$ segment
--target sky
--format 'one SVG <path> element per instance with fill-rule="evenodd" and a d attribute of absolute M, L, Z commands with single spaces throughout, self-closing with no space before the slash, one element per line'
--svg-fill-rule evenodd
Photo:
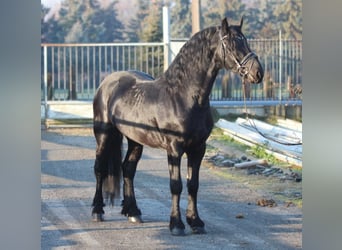
<path fill-rule="evenodd" d="M 61 2 L 61 0 L 41 0 L 41 4 L 42 3 L 45 5 L 43 6 L 50 7 L 51 7 L 57 3 Z"/>

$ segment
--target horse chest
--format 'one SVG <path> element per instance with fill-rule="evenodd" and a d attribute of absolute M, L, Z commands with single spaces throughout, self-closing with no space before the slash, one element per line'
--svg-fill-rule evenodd
<path fill-rule="evenodd" d="M 187 144 L 197 143 L 201 143 L 207 139 L 210 134 L 213 127 L 213 123 L 212 118 L 210 113 L 203 111 L 202 111 L 191 115 L 189 115 L 189 119 L 187 121 L 185 125 L 185 132 L 186 136 L 185 137 L 187 141 Z"/>

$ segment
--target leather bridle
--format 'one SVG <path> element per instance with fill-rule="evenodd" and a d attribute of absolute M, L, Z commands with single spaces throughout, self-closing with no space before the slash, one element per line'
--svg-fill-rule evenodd
<path fill-rule="evenodd" d="M 223 55 L 224 65 L 225 67 L 226 61 L 225 63 L 226 51 L 228 52 L 230 57 L 232 58 L 235 63 L 237 67 L 237 70 L 239 74 L 242 78 L 245 78 L 247 76 L 251 69 L 253 65 L 253 62 L 247 69 L 246 65 L 250 59 L 257 58 L 257 56 L 255 53 L 251 51 L 245 55 L 241 61 L 240 63 L 239 61 L 230 48 L 227 48 L 226 44 L 222 41 L 227 38 L 228 38 L 228 35 L 222 36 L 221 32 L 220 30 L 219 35 L 220 35 L 221 47 L 223 51 Z"/>

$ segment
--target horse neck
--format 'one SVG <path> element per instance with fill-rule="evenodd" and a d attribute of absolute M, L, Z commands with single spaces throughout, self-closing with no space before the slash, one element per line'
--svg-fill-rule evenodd
<path fill-rule="evenodd" d="M 198 33 L 191 38 L 182 48 L 172 63 L 163 75 L 171 88 L 176 88 L 184 92 L 185 91 L 187 95 L 192 97 L 199 105 L 204 105 L 209 103 L 209 97 L 214 82 L 220 68 L 215 61 L 216 46 L 212 45 L 218 42 L 218 36 L 215 28 L 209 28 Z"/>

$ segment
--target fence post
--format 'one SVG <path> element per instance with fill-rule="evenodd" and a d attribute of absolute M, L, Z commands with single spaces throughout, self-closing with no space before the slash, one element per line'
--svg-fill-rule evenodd
<path fill-rule="evenodd" d="M 192 21 L 192 34 L 194 34 L 200 31 L 201 27 L 200 23 L 201 9 L 201 5 L 200 0 L 192 0 L 191 3 Z"/>
<path fill-rule="evenodd" d="M 163 6 L 163 34 L 164 52 L 164 71 L 166 71 L 169 65 L 171 56 L 170 47 L 170 23 L 169 10 L 168 6 Z"/>
<path fill-rule="evenodd" d="M 282 84 L 282 33 L 280 29 L 279 32 L 279 100 L 281 103 L 282 97 L 282 88 L 281 90 Z"/>
<path fill-rule="evenodd" d="M 44 117 L 44 121 L 46 121 L 48 112 L 48 108 L 47 103 L 48 95 L 47 80 L 47 47 L 45 44 L 44 49 Z"/>

